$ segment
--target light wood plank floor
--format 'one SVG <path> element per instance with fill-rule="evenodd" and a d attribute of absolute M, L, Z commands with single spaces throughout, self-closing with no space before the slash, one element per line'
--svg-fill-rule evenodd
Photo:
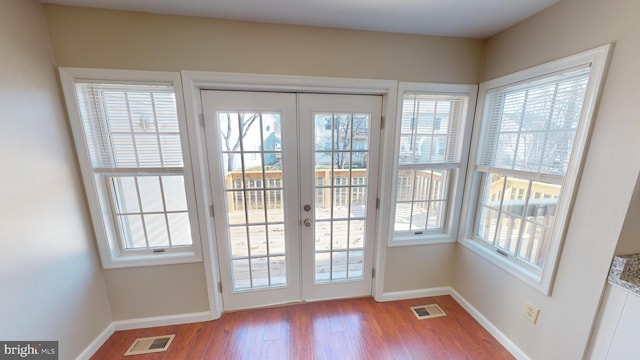
<path fill-rule="evenodd" d="M 311 359 L 346 360 L 367 359 L 489 359 L 491 360 L 514 358 L 450 296 L 434 297 L 381 303 L 377 303 L 371 298 L 363 298 L 301 304 L 226 313 L 218 320 L 199 323 L 115 332 L 91 359 L 120 359 L 136 338 L 160 335 L 177 334 L 167 352 L 143 355 L 127 356 L 127 360 L 172 359 L 278 359 L 304 360 Z M 423 320 L 418 320 L 409 309 L 413 306 L 425 305 L 436 303 L 446 312 L 448 316 Z"/>

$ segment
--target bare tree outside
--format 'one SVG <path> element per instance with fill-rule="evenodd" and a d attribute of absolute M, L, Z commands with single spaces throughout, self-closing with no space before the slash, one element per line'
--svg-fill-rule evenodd
<path fill-rule="evenodd" d="M 334 168 L 339 169 L 344 169 L 356 167 L 366 168 L 367 164 L 366 153 L 358 153 L 357 150 L 361 150 L 365 150 L 368 139 L 369 122 L 367 115 L 338 114 L 334 115 L 328 114 L 321 119 L 325 122 L 316 126 L 319 135 L 324 141 L 316 144 L 316 149 L 320 151 L 326 151 L 321 161 L 327 164 L 333 164 Z M 358 146 L 363 146 L 359 149 Z"/>
<path fill-rule="evenodd" d="M 245 138 L 249 131 L 249 130 L 260 117 L 261 114 L 237 113 L 225 113 L 226 127 L 222 126 L 219 127 L 225 149 L 223 150 L 233 152 L 228 154 L 227 171 L 234 171 L 235 159 L 238 155 L 237 153 L 240 149 L 241 141 Z M 239 125 L 240 132 L 238 135 L 237 131 L 238 127 Z M 232 117 L 232 115 L 237 115 L 238 118 Z M 234 127 L 235 127 L 236 131 L 234 131 Z"/>

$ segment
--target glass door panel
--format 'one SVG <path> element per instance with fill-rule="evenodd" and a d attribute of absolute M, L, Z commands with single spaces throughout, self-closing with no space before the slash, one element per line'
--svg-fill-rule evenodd
<path fill-rule="evenodd" d="M 315 262 L 314 283 L 336 280 L 363 279 L 364 232 L 367 184 L 367 170 L 370 114 L 334 113 L 315 113 L 314 117 L 315 129 L 315 193 L 323 195 L 315 204 Z"/>
<path fill-rule="evenodd" d="M 230 238 L 232 269 L 232 289 L 236 291 L 264 287 L 283 286 L 287 284 L 286 273 L 286 259 L 284 239 L 284 226 L 282 185 L 281 146 L 281 114 L 265 112 L 241 112 L 219 111 L 217 126 L 221 138 L 225 185 L 225 196 Z"/>
<path fill-rule="evenodd" d="M 295 94 L 207 91 L 203 91 L 202 98 L 205 111 L 205 127 L 208 155 L 213 181 L 212 194 L 215 213 L 225 215 L 215 217 L 216 233 L 222 281 L 224 310 L 252 307 L 299 300 L 299 257 L 297 213 L 298 196 L 297 191 L 296 127 Z M 288 212 L 292 212 L 292 216 L 284 216 Z"/>
<path fill-rule="evenodd" d="M 299 98 L 301 143 L 313 144 L 300 150 L 301 200 L 313 210 L 303 212 L 302 242 L 303 264 L 314 264 L 303 268 L 303 297 L 308 300 L 370 295 L 371 291 L 375 216 L 375 206 L 377 179 L 369 174 L 377 174 L 378 155 L 377 146 L 370 146 L 378 143 L 381 111 L 381 96 L 301 94 Z"/>

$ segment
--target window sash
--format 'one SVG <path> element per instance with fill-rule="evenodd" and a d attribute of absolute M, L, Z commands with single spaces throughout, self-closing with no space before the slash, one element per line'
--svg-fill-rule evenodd
<path fill-rule="evenodd" d="M 188 247 L 193 243 L 190 231 L 189 214 L 183 174 L 178 174 L 156 173 L 158 174 L 120 174 L 102 175 L 105 186 L 109 195 L 108 199 L 114 226 L 118 239 L 119 247 L 122 254 L 144 250 L 161 249 L 165 250 Z M 155 179 L 154 183 L 148 182 Z"/>
<path fill-rule="evenodd" d="M 401 237 L 412 236 L 420 236 L 431 233 L 442 233 L 446 230 L 450 205 L 452 180 L 455 172 L 451 168 L 445 169 L 436 169 L 424 166 L 418 169 L 400 170 L 397 177 L 396 198 L 394 206 L 394 216 L 393 221 L 395 234 Z M 410 176 L 402 176 L 403 172 L 409 172 Z"/>
<path fill-rule="evenodd" d="M 406 91 L 402 98 L 399 133 L 399 150 L 398 161 L 399 165 L 420 164 L 459 163 L 462 153 L 462 140 L 461 131 L 464 127 L 468 96 L 446 94 L 434 92 L 426 92 Z"/>
<path fill-rule="evenodd" d="M 76 82 L 76 92 L 86 143 L 93 168 L 126 168 L 183 167 L 182 149 L 174 88 L 172 84 L 122 84 L 95 82 Z"/>
<path fill-rule="evenodd" d="M 481 177 L 478 201 L 476 206 L 473 236 L 483 244 L 493 247 L 503 256 L 512 256 L 539 272 L 542 268 L 545 255 L 548 249 L 562 189 L 561 185 L 542 182 L 489 172 L 479 172 Z M 490 177 L 495 179 L 489 185 Z"/>
<path fill-rule="evenodd" d="M 492 89 L 487 92 L 483 117 L 485 128 L 482 145 L 479 154 L 478 164 L 483 166 L 551 175 L 566 175 L 577 130 L 582 113 L 582 107 L 590 75 L 590 67 L 586 65 Z"/>

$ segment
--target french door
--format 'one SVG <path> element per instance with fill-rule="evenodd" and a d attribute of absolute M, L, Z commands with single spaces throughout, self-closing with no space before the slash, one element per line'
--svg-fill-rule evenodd
<path fill-rule="evenodd" d="M 380 96 L 214 91 L 201 92 L 202 99 L 219 263 L 222 285 L 224 310 L 230 310 L 299 301 L 371 295 L 377 183 L 378 147 L 382 100 Z"/>

